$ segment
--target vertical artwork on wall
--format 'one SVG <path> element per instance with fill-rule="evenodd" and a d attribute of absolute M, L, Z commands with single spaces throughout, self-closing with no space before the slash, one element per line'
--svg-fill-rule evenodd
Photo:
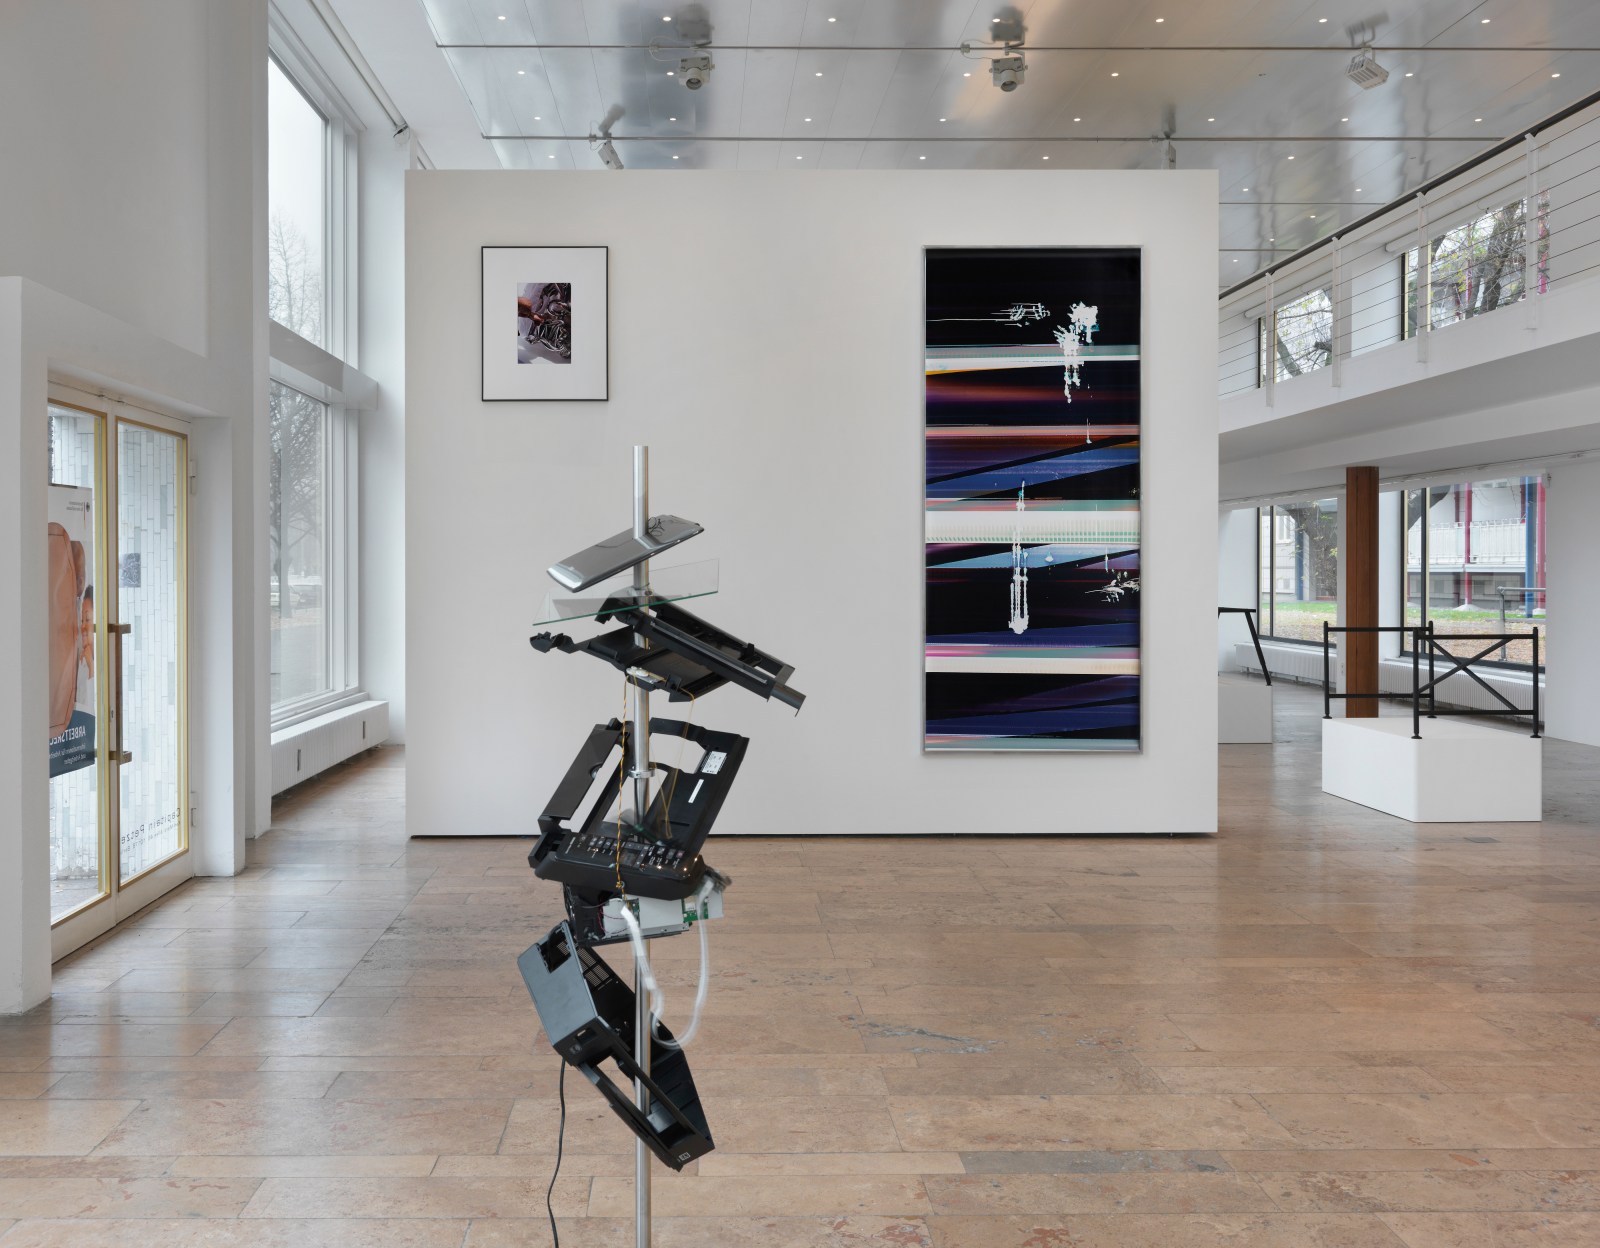
<path fill-rule="evenodd" d="M 1140 747 L 1140 436 L 1141 260 L 1138 248 L 938 248 L 925 252 L 925 749 L 945 750 L 1137 751 Z"/>

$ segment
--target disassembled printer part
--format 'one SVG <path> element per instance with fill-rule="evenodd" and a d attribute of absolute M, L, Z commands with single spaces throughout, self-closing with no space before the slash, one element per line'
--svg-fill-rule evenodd
<path fill-rule="evenodd" d="M 601 588 L 587 599 L 556 606 L 547 614 L 562 620 L 592 619 L 609 627 L 586 640 L 544 631 L 530 638 L 536 651 L 593 655 L 624 675 L 632 707 L 626 716 L 593 726 L 539 819 L 539 837 L 528 858 L 538 877 L 563 885 L 567 918 L 520 957 L 519 967 L 551 1044 L 565 1060 L 583 1072 L 642 1141 L 637 1182 L 648 1192 L 648 1151 L 675 1169 L 713 1149 L 712 1141 L 681 1047 L 656 1020 L 647 1001 L 648 962 L 639 956 L 647 939 L 680 933 L 721 916 L 728 879 L 704 862 L 701 851 L 747 753 L 748 738 L 691 722 L 699 700 L 728 683 L 799 710 L 805 697 L 790 685 L 793 667 L 677 605 L 674 600 L 711 592 L 701 587 L 681 594 L 651 591 L 649 559 L 703 532 L 701 525 L 673 515 L 647 516 L 645 447 L 635 447 L 634 527 L 556 562 L 547 572 L 567 592 Z M 593 949 L 629 939 L 635 943 L 635 984 L 631 993 Z M 688 718 L 651 720 L 648 703 L 652 691 L 690 705 Z M 636 1085 L 636 1103 L 598 1066 L 607 1058 Z M 651 746 L 672 743 L 677 763 L 653 762 Z M 627 582 L 602 584 L 630 572 Z"/>

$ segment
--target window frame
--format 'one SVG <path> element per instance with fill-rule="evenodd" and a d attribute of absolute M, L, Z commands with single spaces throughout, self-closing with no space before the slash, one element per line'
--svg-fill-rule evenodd
<path fill-rule="evenodd" d="M 324 344 L 315 343 L 276 321 L 270 321 L 269 380 L 324 405 L 327 411 L 324 514 L 327 568 L 324 585 L 330 688 L 311 696 L 269 705 L 270 725 L 274 732 L 367 698 L 359 679 L 359 408 L 369 405 L 377 386 L 357 369 L 358 320 L 357 153 L 362 125 L 354 111 L 274 7 L 269 12 L 268 57 L 324 120 L 327 127 L 324 149 Z M 270 614 L 269 589 L 263 585 L 263 599 Z"/>
<path fill-rule="evenodd" d="M 1279 644 L 1313 647 L 1321 647 L 1322 641 L 1278 634 L 1275 630 L 1277 599 L 1276 583 L 1278 567 L 1277 563 L 1278 531 L 1280 522 L 1292 522 L 1291 518 L 1280 514 L 1280 504 L 1302 502 L 1314 504 L 1330 500 L 1334 501 L 1340 513 L 1340 532 L 1342 536 L 1344 496 L 1341 491 L 1312 498 L 1289 497 L 1258 505 L 1256 530 L 1257 540 L 1256 572 L 1258 604 L 1265 603 L 1264 609 L 1258 606 L 1258 631 L 1263 642 L 1269 641 Z M 1261 547 L 1263 531 L 1266 535 L 1267 552 L 1263 559 Z M 1267 574 L 1267 582 L 1263 588 L 1261 577 L 1264 568 Z M 1338 598 L 1333 599 L 1337 619 Z M 1336 595 L 1339 576 L 1336 572 Z M 1263 527 L 1262 518 L 1268 522 Z"/>
<path fill-rule="evenodd" d="M 1435 492 L 1465 487 L 1470 490 L 1477 481 L 1446 481 L 1430 480 L 1422 484 L 1401 486 L 1401 522 L 1398 527 L 1399 556 L 1397 561 L 1400 584 L 1399 602 L 1400 622 L 1406 626 L 1410 605 L 1410 572 L 1408 560 L 1408 538 L 1410 530 L 1410 496 L 1414 491 L 1424 495 L 1419 534 L 1419 626 L 1426 626 L 1430 618 L 1431 578 L 1431 511 L 1436 502 Z M 1533 663 L 1486 657 L 1475 662 L 1474 666 L 1484 666 L 1508 672 L 1532 673 Z M 1415 652 L 1409 631 L 1400 633 L 1400 655 L 1407 658 Z M 1545 473 L 1529 474 L 1525 479 L 1538 482 L 1541 490 L 1549 488 Z M 1539 617 L 1542 651 L 1547 638 L 1546 617 Z M 1524 585 L 1528 584 L 1533 571 L 1524 568 Z M 1542 675 L 1547 667 L 1542 654 L 1538 672 Z M 1461 575 L 1470 577 L 1472 569 L 1466 568 Z M 1449 634 L 1439 633 L 1439 637 L 1448 640 Z M 1489 632 L 1493 625 L 1484 627 Z"/>

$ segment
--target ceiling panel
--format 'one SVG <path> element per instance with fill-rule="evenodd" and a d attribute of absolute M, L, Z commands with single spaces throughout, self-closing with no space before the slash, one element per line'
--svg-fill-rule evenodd
<path fill-rule="evenodd" d="M 1003 0 L 695 0 L 421 0 L 439 47 L 504 165 L 522 168 L 601 168 L 589 136 L 607 125 L 629 168 L 1162 168 L 1170 134 L 1178 167 L 1217 169 L 1221 188 L 1221 280 L 1230 283 L 1354 220 L 1600 87 L 1600 0 L 1406 0 L 1375 19 L 1371 0 Z M 1027 81 L 1012 94 L 993 87 L 983 49 L 965 58 L 959 44 L 1021 38 L 1027 50 Z M 1364 92 L 1344 75 L 1353 46 L 1369 38 L 1391 78 Z M 702 48 L 713 58 L 714 70 L 701 91 L 684 90 L 678 60 Z"/>

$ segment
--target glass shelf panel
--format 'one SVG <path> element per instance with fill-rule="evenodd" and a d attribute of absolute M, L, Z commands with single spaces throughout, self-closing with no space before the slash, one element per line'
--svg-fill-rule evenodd
<path fill-rule="evenodd" d="M 602 619 L 633 607 L 637 602 L 630 570 L 586 590 L 582 594 L 552 593 L 546 596 L 538 616 L 533 622 L 535 626 L 584 619 Z M 720 560 L 711 559 L 671 567 L 651 569 L 648 602 L 652 604 L 681 601 L 718 593 Z"/>

